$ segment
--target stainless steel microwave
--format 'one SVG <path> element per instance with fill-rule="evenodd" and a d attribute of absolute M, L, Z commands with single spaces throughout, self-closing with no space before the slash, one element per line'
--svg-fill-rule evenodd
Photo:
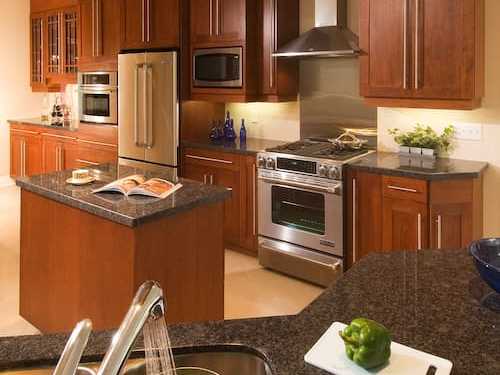
<path fill-rule="evenodd" d="M 229 47 L 227 48 L 220 48 L 198 49 L 193 52 L 193 87 L 200 87 L 239 88 L 243 86 L 243 47 Z"/>
<path fill-rule="evenodd" d="M 92 72 L 90 73 L 84 72 L 78 74 L 79 96 L 80 121 L 105 124 L 118 124 L 118 76 L 117 72 Z"/>

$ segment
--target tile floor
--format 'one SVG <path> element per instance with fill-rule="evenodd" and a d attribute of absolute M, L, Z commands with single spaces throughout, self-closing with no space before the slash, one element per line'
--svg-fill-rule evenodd
<path fill-rule="evenodd" d="M 227 249 L 226 254 L 225 300 L 225 319 L 236 319 L 240 318 L 295 314 L 305 307 L 321 293 L 322 289 L 304 282 L 267 270 L 261 267 L 256 259 Z M 27 335 L 39 333 L 36 329 L 18 315 L 19 267 L 19 191 L 15 186 L 0 188 L 0 336 Z"/>

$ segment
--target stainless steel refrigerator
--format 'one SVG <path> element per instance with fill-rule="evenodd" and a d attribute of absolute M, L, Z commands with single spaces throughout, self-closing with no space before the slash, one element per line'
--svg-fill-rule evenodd
<path fill-rule="evenodd" d="M 153 169 L 169 167 L 178 167 L 179 123 L 177 65 L 177 52 L 148 52 L 133 54 L 120 54 L 118 59 L 119 81 L 119 157 L 121 163 Z"/>

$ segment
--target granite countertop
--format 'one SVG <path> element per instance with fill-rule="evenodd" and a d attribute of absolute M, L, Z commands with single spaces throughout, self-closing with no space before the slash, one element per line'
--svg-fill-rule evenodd
<path fill-rule="evenodd" d="M 30 125 L 54 129 L 72 131 L 77 131 L 79 127 L 79 121 L 74 120 L 70 121 L 70 124 L 65 126 L 58 126 L 52 125 L 48 122 L 40 120 L 42 119 L 40 118 L 32 118 L 28 119 L 24 119 L 8 120 L 9 123 L 21 124 L 26 125 Z"/>
<path fill-rule="evenodd" d="M 209 139 L 200 138 L 198 139 L 183 140 L 181 144 L 185 147 L 199 148 L 239 154 L 254 155 L 267 149 L 270 148 L 285 144 L 287 142 L 281 141 L 253 138 L 247 138 L 246 142 L 242 143 L 238 138 L 235 142 L 213 141 Z"/>
<path fill-rule="evenodd" d="M 454 365 L 452 375 L 500 375 L 500 297 L 495 294 L 485 298 L 492 291 L 478 276 L 471 259 L 466 250 L 437 251 L 399 252 L 369 255 L 358 263 L 341 279 L 298 315 L 277 317 L 177 325 L 169 326 L 170 334 L 175 352 L 201 346 L 240 344 L 257 349 L 268 359 L 275 375 L 322 375 L 327 373 L 306 364 L 303 359 L 304 355 L 334 321 L 347 322 L 360 316 L 377 320 L 389 328 L 395 341 L 451 360 Z M 27 336 L 0 339 L 0 369 L 31 365 L 53 364 L 63 349 L 67 336 L 63 335 Z M 93 333 L 86 352 L 86 360 L 94 360 L 105 352 L 113 332 Z M 142 347 L 142 342 L 137 343 L 138 348 Z"/>
<path fill-rule="evenodd" d="M 91 184 L 83 186 L 75 186 L 67 184 L 66 180 L 71 176 L 71 171 L 66 171 L 21 178 L 16 181 L 17 185 L 26 190 L 59 202 L 85 211 L 115 222 L 132 227 L 157 218 L 174 215 L 204 204 L 209 204 L 225 200 L 231 195 L 230 191 L 222 187 L 202 184 L 191 180 L 177 178 L 177 170 L 173 168 L 162 173 L 152 173 L 144 170 L 123 165 L 111 164 L 106 164 L 89 169 L 91 173 L 97 180 Z M 105 193 L 93 194 L 91 191 L 119 178 L 125 177 L 134 174 L 142 174 L 149 178 L 155 177 L 162 178 L 172 181 L 179 181 L 183 187 L 165 199 L 161 199 L 139 196 L 126 197 L 116 193 Z"/>
<path fill-rule="evenodd" d="M 422 158 L 412 158 L 393 153 L 375 152 L 349 163 L 349 168 L 375 173 L 407 177 L 430 180 L 434 180 L 458 178 L 475 178 L 480 176 L 487 167 L 489 163 L 483 162 L 444 158 L 438 158 L 434 160 Z"/>

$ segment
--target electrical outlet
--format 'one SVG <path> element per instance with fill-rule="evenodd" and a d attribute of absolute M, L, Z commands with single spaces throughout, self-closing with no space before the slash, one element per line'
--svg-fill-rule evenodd
<path fill-rule="evenodd" d="M 455 138 L 459 140 L 476 141 L 482 141 L 482 124 L 476 123 L 454 123 L 455 131 Z"/>

